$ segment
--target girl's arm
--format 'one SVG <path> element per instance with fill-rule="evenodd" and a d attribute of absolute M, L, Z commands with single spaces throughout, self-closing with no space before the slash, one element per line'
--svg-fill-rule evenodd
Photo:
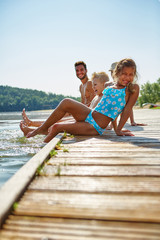
<path fill-rule="evenodd" d="M 114 129 L 114 130 L 116 134 L 117 128 L 117 118 L 113 121 L 112 121 L 110 125 L 112 125 Z M 131 135 L 129 136 L 133 135 L 130 130 L 126 130 L 128 129 L 124 130 L 122 130 L 120 131 L 124 134 L 122 135 Z"/>
<path fill-rule="evenodd" d="M 147 124 L 140 123 L 136 123 L 134 119 L 133 109 L 132 109 L 130 117 L 130 122 L 131 126 L 146 126 Z"/>
<path fill-rule="evenodd" d="M 121 131 L 126 122 L 130 115 L 133 107 L 137 100 L 139 93 L 139 87 L 136 83 L 134 87 L 135 91 L 132 93 L 131 94 L 127 103 L 121 115 L 119 123 L 116 130 L 116 134 L 119 135 L 125 135 L 125 133 Z M 128 134 L 130 133 L 126 134 L 127 135 L 134 135 L 132 134 Z"/>
<path fill-rule="evenodd" d="M 117 131 L 117 117 L 115 120 L 111 122 L 111 123 L 113 127 L 115 132 Z"/>

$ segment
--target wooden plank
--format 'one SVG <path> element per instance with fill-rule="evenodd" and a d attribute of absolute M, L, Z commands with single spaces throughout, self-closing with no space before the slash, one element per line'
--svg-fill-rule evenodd
<path fill-rule="evenodd" d="M 71 155 L 62 157 L 63 156 L 59 155 L 58 156 L 51 158 L 47 163 L 47 165 L 60 165 L 58 164 L 65 165 L 84 165 L 88 166 L 93 165 L 105 166 L 110 165 L 108 166 L 117 165 L 143 165 L 147 166 L 147 165 L 151 166 L 155 165 L 160 166 L 160 158 L 158 157 L 134 157 L 119 157 L 121 156 L 113 157 L 108 156 L 104 157 L 91 157 L 83 156 L 85 157 L 77 156 L 76 157 Z"/>
<path fill-rule="evenodd" d="M 117 143 L 121 142 L 122 143 L 134 143 L 136 145 L 140 143 L 160 143 L 159 133 L 155 133 L 154 135 L 148 136 L 147 132 L 146 134 L 146 138 L 142 133 L 139 137 L 137 132 L 136 135 L 132 137 L 126 136 L 118 136 L 114 135 L 112 138 L 110 135 L 107 135 L 101 136 L 101 139 L 103 139 L 107 142 L 112 141 Z M 83 137 L 79 137 L 79 141 L 83 141 L 86 139 Z M 135 135 L 135 132 L 134 133 Z M 76 138 L 77 140 L 77 137 Z"/>
<path fill-rule="evenodd" d="M 32 232 L 26 231 L 17 232 L 5 230 L 7 231 L 3 230 L 2 229 L 1 240 L 7 240 L 11 239 L 20 240 L 31 240 L 40 239 L 44 240 L 48 239 L 65 240 L 92 240 L 111 240 L 109 239 L 118 240 L 132 240 L 130 239 L 139 240 L 159 240 L 159 236 L 157 236 L 154 233 L 149 235 L 146 233 L 134 233 L 123 231 L 125 232 L 115 230 L 113 231 L 106 231 L 105 234 L 101 233 L 101 231 L 94 233 L 82 232 L 82 235 L 78 233 L 73 233 L 70 231 L 67 235 L 67 232 L 58 234 L 53 230 L 49 233 L 45 230 L 40 229 L 39 231 L 38 228 L 36 232 Z"/>
<path fill-rule="evenodd" d="M 106 157 L 106 153 L 107 155 L 107 157 L 129 157 L 129 156 L 133 158 L 133 157 L 135 158 L 136 157 L 140 157 L 138 158 L 144 157 L 145 152 L 135 151 L 134 152 L 132 151 L 121 152 L 120 150 L 119 154 L 115 151 L 109 151 L 111 152 L 107 151 L 102 151 L 96 152 L 98 151 L 93 152 L 85 151 L 76 152 L 72 152 L 70 151 L 72 159 L 74 157 L 81 157 L 79 156 L 84 157 L 95 157 L 93 158 L 98 157 L 96 158 L 101 157 L 103 158 Z M 160 152 L 158 151 L 149 151 L 145 154 L 147 154 L 151 157 L 149 158 L 155 157 L 159 158 L 160 154 Z M 67 155 L 67 153 L 61 153 L 61 157 L 66 157 Z"/>
<path fill-rule="evenodd" d="M 141 137 L 135 136 L 131 137 L 125 136 L 124 137 L 116 136 L 113 138 L 109 136 L 101 136 L 101 139 L 105 139 L 103 140 L 106 141 L 106 144 L 110 142 L 117 143 L 126 143 L 135 144 L 135 146 L 140 146 L 138 145 L 143 144 L 147 145 L 147 143 L 152 144 L 154 144 L 159 145 L 160 143 L 160 139 L 158 139 L 159 135 L 157 135 L 157 139 L 154 135 L 154 137 Z M 85 138 L 84 137 L 80 137 L 78 141 L 85 141 Z M 76 141 L 77 141 L 77 137 L 76 136 L 76 140 L 73 139 L 72 142 L 73 144 L 75 140 Z"/>
<path fill-rule="evenodd" d="M 41 175 L 46 176 L 53 176 L 59 174 L 57 175 L 64 176 L 160 176 L 160 166 L 88 166 L 68 166 L 63 166 L 65 165 L 59 166 L 45 165 L 42 171 L 41 170 Z"/>
<path fill-rule="evenodd" d="M 122 153 L 126 154 L 130 153 L 133 154 L 137 152 L 137 151 L 140 153 L 146 153 L 146 155 L 155 153 L 156 154 L 159 156 L 160 156 L 160 142 L 152 143 L 136 143 L 136 145 L 132 143 L 123 142 L 116 142 L 111 144 L 111 140 L 109 144 L 106 140 L 106 142 L 102 142 L 98 139 L 95 140 L 97 141 L 89 142 L 88 141 L 86 142 L 84 141 L 78 144 L 74 142 L 62 145 L 62 149 L 63 150 L 58 150 L 58 153 L 62 155 L 67 155 L 67 153 L 78 154 L 82 153 L 86 156 L 87 152 L 92 155 L 97 153 L 100 154 L 101 152 L 105 154 L 105 156 L 114 152 L 115 154 L 119 153 L 124 154 Z M 66 149 L 66 151 L 64 150 L 63 149 Z"/>
<path fill-rule="evenodd" d="M 113 221 L 107 221 L 79 219 L 58 218 L 47 218 L 43 217 L 43 218 L 38 217 L 26 216 L 22 216 L 10 215 L 6 222 L 6 224 L 23 225 L 28 225 L 33 226 L 31 225 L 38 226 L 43 226 L 48 227 L 46 226 L 52 227 L 56 226 L 57 227 L 63 227 L 77 229 L 93 229 L 93 230 L 97 229 L 104 230 L 115 229 L 115 227 L 118 229 L 130 229 L 130 231 L 134 232 L 138 231 L 141 232 L 145 231 L 147 233 L 160 233 L 160 231 L 159 224 L 153 223 L 152 224 L 148 223 L 123 222 Z"/>
<path fill-rule="evenodd" d="M 94 149 L 90 149 L 90 151 L 89 152 L 87 147 L 80 148 L 82 149 L 76 148 L 70 148 L 66 149 L 69 150 L 66 152 L 62 151 L 58 151 L 62 156 L 65 155 L 67 155 L 67 152 L 71 153 L 72 155 L 77 154 L 75 155 L 81 154 L 86 155 L 88 154 L 96 156 L 97 154 L 101 156 L 101 154 L 107 155 L 108 156 L 114 152 L 115 156 L 117 154 L 119 157 L 119 154 L 126 154 L 135 155 L 137 152 L 138 150 L 138 154 L 143 154 L 143 157 L 145 152 L 147 154 L 145 155 L 151 154 L 156 156 L 156 155 L 160 156 L 160 148 L 158 149 L 154 149 L 138 148 L 131 148 L 127 146 L 123 146 L 125 147 L 120 149 L 112 148 L 108 148 L 108 149 L 104 146 L 105 149 L 96 147 Z"/>
<path fill-rule="evenodd" d="M 77 143 L 76 140 L 76 136 L 72 141 L 65 139 L 63 141 L 64 148 L 66 146 L 69 150 L 71 147 L 73 151 L 74 148 L 81 149 L 85 147 L 93 150 L 98 147 L 102 149 L 102 150 L 107 149 L 113 149 L 120 150 L 124 148 L 126 149 L 126 147 L 131 149 L 136 148 L 136 149 L 141 148 L 143 148 L 151 150 L 154 148 L 160 149 L 160 142 L 150 143 L 139 143 L 136 145 L 130 144 L 132 143 L 122 142 L 111 142 L 111 141 L 106 143 L 104 139 L 104 141 L 102 141 L 99 139 L 96 141 L 90 141 L 84 142 L 82 141 Z M 93 144 L 94 143 L 96 144 Z"/>
<path fill-rule="evenodd" d="M 114 193 L 132 193 L 130 192 L 137 193 L 159 193 L 160 195 L 160 178 L 154 177 L 100 177 L 72 177 L 68 176 L 64 177 L 56 177 L 46 176 L 48 177 L 39 176 L 33 180 L 28 189 L 33 190 L 45 190 L 45 191 L 49 190 L 56 191 L 78 192 L 99 193 L 109 193 L 107 192 Z"/>
<path fill-rule="evenodd" d="M 36 191 L 30 191 L 28 190 L 23 197 L 19 203 L 17 208 L 14 212 L 15 215 L 45 216 L 50 217 L 76 218 L 91 219 L 108 220 L 127 221 L 150 222 L 160 222 L 160 194 L 132 194 L 134 193 L 128 194 L 96 194 L 64 192 Z"/>
<path fill-rule="evenodd" d="M 12 233 L 12 237 L 17 237 L 18 235 L 22 238 L 24 235 L 33 238 L 34 240 L 39 232 L 39 238 L 42 237 L 42 234 L 47 238 L 51 237 L 52 240 L 57 234 L 56 239 L 117 239 L 146 239 L 144 240 L 153 239 L 158 240 L 160 233 L 159 225 L 155 224 L 141 223 L 129 223 L 121 222 L 101 221 L 69 219 L 55 218 L 50 218 L 26 217 L 28 218 L 22 217 L 11 216 L 11 219 L 7 220 L 7 225 L 4 226 L 3 236 L 8 236 L 7 231 L 8 229 L 10 234 Z"/>
<path fill-rule="evenodd" d="M 154 131 L 151 129 L 145 130 L 141 132 L 137 131 L 132 131 L 134 130 L 127 128 L 130 130 L 136 135 L 132 137 L 128 136 L 118 136 L 113 132 L 109 132 L 102 136 L 90 137 L 91 141 L 93 141 L 93 139 L 99 139 L 102 141 L 106 141 L 106 143 L 112 141 L 113 141 L 116 143 L 120 142 L 123 143 L 130 143 L 134 142 L 135 144 L 144 143 L 150 143 L 154 142 L 156 143 L 160 143 L 160 133 L 159 129 L 157 129 Z M 85 137 L 83 136 L 76 136 L 75 138 L 77 142 L 80 142 L 85 141 Z M 74 139 L 73 139 L 69 141 L 72 142 L 74 142 Z"/>

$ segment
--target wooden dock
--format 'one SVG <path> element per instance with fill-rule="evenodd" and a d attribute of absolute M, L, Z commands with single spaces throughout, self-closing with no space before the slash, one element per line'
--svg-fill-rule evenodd
<path fill-rule="evenodd" d="M 74 138 L 70 137 L 65 138 L 60 145 L 58 150 L 52 152 L 54 156 L 48 157 L 49 153 L 61 138 L 60 134 L 42 149 L 42 152 L 35 156 L 7 182 L 0 192 L 0 210 L 2 225 L 0 232 L 0 240 L 17 239 L 15 240 L 35 239 L 48 240 L 52 239 L 61 240 L 112 240 L 159 240 L 160 238 L 160 110 L 155 110 L 143 109 L 134 111 L 136 122 L 149 124 L 143 127 L 132 127 L 126 123 L 126 128 L 132 130 L 135 135 L 134 137 L 117 137 L 113 131 L 108 131 L 104 136 L 92 137 L 87 137 L 79 136 Z M 44 166 L 35 173 L 36 168 L 45 160 Z M 14 210 L 8 212 L 15 201 Z"/>

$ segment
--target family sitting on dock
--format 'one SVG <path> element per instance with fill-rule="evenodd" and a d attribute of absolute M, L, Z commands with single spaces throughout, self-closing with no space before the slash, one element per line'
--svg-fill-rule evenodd
<path fill-rule="evenodd" d="M 103 72 L 97 73 L 93 73 L 91 81 L 87 79 L 87 84 L 83 85 L 83 80 L 87 77 L 80 69 L 83 64 L 75 65 L 77 77 L 81 80 L 82 83 L 80 87 L 82 102 L 79 102 L 69 98 L 62 100 L 45 122 L 32 122 L 27 116 L 24 109 L 22 115 L 24 120 L 20 123 L 20 127 L 24 134 L 28 138 L 33 137 L 38 134 L 42 134 L 46 135 L 44 142 L 48 142 L 60 132 L 66 132 L 75 135 L 85 135 L 89 136 L 102 135 L 111 121 L 115 132 L 119 136 L 130 136 L 134 135 L 129 130 L 121 130 L 132 113 L 132 109 L 137 100 L 139 93 L 139 86 L 134 82 L 137 77 L 137 71 L 135 62 L 131 59 L 126 58 L 118 62 L 115 67 L 112 74 L 114 80 L 113 84 L 109 84 L 109 79 L 107 74 Z M 88 94 L 88 96 L 92 95 L 92 102 L 84 101 L 85 91 L 88 85 L 90 89 L 90 81 L 92 84 L 94 93 Z M 69 121 L 62 121 L 67 114 L 70 114 L 73 118 Z M 120 114 L 120 119 L 118 125 L 116 119 Z M 31 125 L 38 127 L 35 129 L 28 127 Z M 89 97 L 85 99 L 89 100 Z"/>

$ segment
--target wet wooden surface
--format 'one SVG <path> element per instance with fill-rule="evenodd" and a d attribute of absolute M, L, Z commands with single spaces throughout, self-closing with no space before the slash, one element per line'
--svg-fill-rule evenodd
<path fill-rule="evenodd" d="M 105 136 L 91 137 L 84 137 L 80 136 L 63 140 L 60 150 L 55 150 L 59 153 L 48 161 L 40 172 L 33 180 L 24 194 L 19 201 L 15 210 L 9 215 L 0 232 L 0 239 L 67 239 L 71 240 L 86 239 L 121 239 L 125 240 L 138 239 L 160 239 L 160 120 L 160 110 L 134 110 L 136 122 L 149 124 L 146 126 L 131 127 L 127 122 L 126 128 L 132 130 L 135 135 L 134 137 L 119 137 L 115 135 L 113 131 L 108 131 Z"/>

